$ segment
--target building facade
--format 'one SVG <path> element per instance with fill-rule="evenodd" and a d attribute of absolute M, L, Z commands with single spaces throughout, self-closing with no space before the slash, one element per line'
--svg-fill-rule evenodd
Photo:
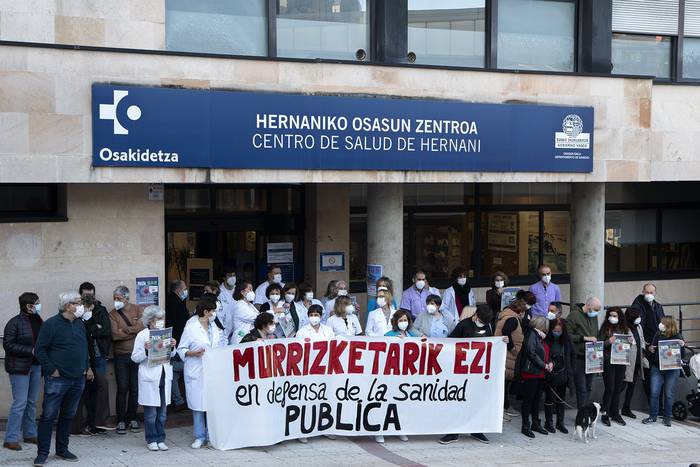
<path fill-rule="evenodd" d="M 38 0 L 0 3 L 0 266 L 0 323 L 17 313 L 17 297 L 24 291 L 37 291 L 48 314 L 57 308 L 58 292 L 75 289 L 86 279 L 96 284 L 98 297 L 109 304 L 115 285 L 136 286 L 136 277 L 159 277 L 162 305 L 166 282 L 179 277 L 188 281 L 195 296 L 206 278 L 218 279 L 226 268 L 234 267 L 239 277 L 260 283 L 271 262 L 282 262 L 285 281 L 310 281 L 319 297 L 330 279 L 346 279 L 361 305 L 365 303 L 368 265 L 377 265 L 400 286 L 408 287 L 414 270 L 425 269 L 432 286 L 449 288 L 452 268 L 466 267 L 480 302 L 495 270 L 505 271 L 514 286 L 534 284 L 539 263 L 550 264 L 565 301 L 580 302 L 595 294 L 607 304 L 629 305 L 647 281 L 656 283 L 661 303 L 700 302 L 700 87 L 700 0 L 587 0 L 398 0 L 292 0 L 235 2 L 167 0 L 90 1 L 84 0 Z M 534 164 L 526 170 L 459 169 L 425 158 L 420 170 L 391 167 L 378 151 L 375 165 L 352 169 L 302 166 L 291 169 L 285 153 L 275 162 L 256 166 L 248 157 L 240 166 L 103 164 L 95 156 L 96 137 L 105 125 L 93 96 L 95 88 L 247 93 L 253 96 L 333 96 L 351 103 L 369 99 L 399 100 L 420 110 L 425 102 L 593 109 L 591 170 L 559 172 Z M 122 105 L 113 110 L 133 134 L 120 141 L 165 131 Z M 212 153 L 231 161 L 250 148 L 241 143 Z M 9 381 L 0 376 L 0 414 L 7 408 Z M 541 155 L 505 153 L 504 160 L 525 164 Z M 504 142 L 516 131 L 505 120 L 501 129 Z"/>

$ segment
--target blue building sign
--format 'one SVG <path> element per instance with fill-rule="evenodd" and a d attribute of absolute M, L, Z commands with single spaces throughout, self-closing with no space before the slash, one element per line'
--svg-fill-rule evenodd
<path fill-rule="evenodd" d="M 302 95 L 92 84 L 93 166 L 130 167 L 343 170 L 372 170 L 528 172 L 592 172 L 594 114 L 592 107 L 579 107 L 521 104 L 488 104 L 447 101 L 370 97 Z"/>

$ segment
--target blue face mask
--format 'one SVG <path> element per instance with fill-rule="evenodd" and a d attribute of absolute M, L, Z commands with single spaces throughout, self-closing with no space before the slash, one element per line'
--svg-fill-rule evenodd
<path fill-rule="evenodd" d="M 42 307 L 41 304 L 35 304 L 34 306 L 34 310 L 35 314 L 39 315 Z"/>
<path fill-rule="evenodd" d="M 588 311 L 587 314 L 589 317 L 593 318 L 598 316 L 599 312 L 597 311 Z"/>
<path fill-rule="evenodd" d="M 186 300 L 188 297 L 188 290 L 186 289 L 180 293 L 180 296 L 181 300 Z"/>
<path fill-rule="evenodd" d="M 552 331 L 552 335 L 557 338 L 561 337 L 562 333 L 563 332 L 560 332 Z"/>

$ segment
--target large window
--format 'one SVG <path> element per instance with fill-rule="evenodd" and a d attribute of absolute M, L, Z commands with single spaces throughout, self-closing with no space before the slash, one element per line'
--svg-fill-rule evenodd
<path fill-rule="evenodd" d="M 57 220 L 55 221 L 66 220 L 66 193 L 64 185 L 50 184 L 5 184 L 0 186 L 0 222 L 35 222 Z"/>
<path fill-rule="evenodd" d="M 492 275 L 494 271 L 500 270 L 511 276 L 521 276 L 535 274 L 539 263 L 539 213 L 535 211 L 496 211 L 481 213 L 481 243 L 480 247 L 481 275 L 485 277 Z"/>
<path fill-rule="evenodd" d="M 700 79 L 700 38 L 693 38 L 687 37 L 684 39 L 683 52 L 683 77 L 691 79 Z"/>
<path fill-rule="evenodd" d="M 575 2 L 571 0 L 567 1 L 553 0 L 498 0 L 498 26 L 497 59 L 498 68 L 509 69 L 559 71 L 574 71 L 575 33 Z"/>
<path fill-rule="evenodd" d="M 607 210 L 605 216 L 605 272 L 626 272 L 651 271 L 657 269 L 658 259 L 658 250 L 656 244 L 656 227 L 657 221 L 656 210 Z"/>
<path fill-rule="evenodd" d="M 166 33 L 166 46 L 168 50 L 208 53 L 264 56 L 268 55 L 267 38 L 267 12 L 265 0 L 232 1 L 228 0 L 166 0 L 166 17 L 165 21 Z"/>
<path fill-rule="evenodd" d="M 485 54 L 485 0 L 408 0 L 408 50 L 416 54 L 416 63 L 422 64 L 475 67 L 483 67 Z"/>
<path fill-rule="evenodd" d="M 672 42 L 670 37 L 664 36 L 654 36 L 614 33 L 612 43 L 612 52 L 613 74 L 649 75 L 658 78 L 671 78 L 671 60 Z"/>
<path fill-rule="evenodd" d="M 369 52 L 369 16 L 367 10 L 367 0 L 278 0 L 276 21 L 277 55 L 281 57 L 322 58 L 353 60 Z"/>
<path fill-rule="evenodd" d="M 662 211 L 662 254 L 664 270 L 700 270 L 700 209 L 670 209 Z"/>
<path fill-rule="evenodd" d="M 474 218 L 473 213 L 417 213 L 410 217 L 404 235 L 408 235 L 410 251 L 405 252 L 404 276 L 408 276 L 418 269 L 423 269 L 433 283 L 438 280 L 449 281 L 453 268 L 469 266 L 472 261 Z M 470 269 L 470 276 L 474 278 L 474 270 Z"/>

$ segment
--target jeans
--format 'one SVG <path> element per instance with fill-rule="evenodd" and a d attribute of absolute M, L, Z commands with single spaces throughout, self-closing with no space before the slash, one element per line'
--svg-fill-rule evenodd
<path fill-rule="evenodd" d="M 136 412 L 138 404 L 138 364 L 132 361 L 130 354 L 118 354 L 114 356 L 115 374 L 117 385 L 116 405 L 117 421 L 125 423 L 136 420 Z M 127 393 L 128 395 L 128 408 L 127 405 Z"/>
<path fill-rule="evenodd" d="M 56 432 L 56 454 L 62 454 L 68 451 L 68 446 L 71 422 L 78 407 L 85 383 L 85 376 L 75 378 L 53 377 L 45 377 L 44 390 L 44 397 L 41 416 L 38 428 L 38 454 L 48 456 L 50 449 L 53 424 L 58 417 Z"/>
<path fill-rule="evenodd" d="M 680 374 L 678 369 L 661 371 L 657 366 L 652 366 L 650 374 L 650 391 L 651 391 L 649 403 L 650 407 L 650 417 L 656 420 L 659 410 L 659 398 L 663 385 L 664 391 L 664 419 L 671 419 L 672 407 L 674 401 L 676 386 Z"/>
<path fill-rule="evenodd" d="M 86 387 L 85 402 L 87 414 L 86 419 L 86 425 L 90 426 L 94 426 L 98 424 L 104 425 L 109 414 L 109 400 L 108 383 L 106 378 L 107 366 L 106 358 L 102 357 L 95 357 L 94 362 L 94 381 L 86 381 Z M 99 417 L 97 416 L 99 407 Z"/>
<path fill-rule="evenodd" d="M 194 438 L 199 439 L 204 441 L 208 441 L 208 436 L 206 418 L 206 412 L 202 411 L 198 411 L 192 410 L 193 420 L 193 424 Z"/>
<path fill-rule="evenodd" d="M 41 369 L 40 365 L 32 365 L 28 375 L 13 374 L 9 375 L 11 385 L 13 401 L 8 416 L 7 425 L 7 429 L 4 441 L 10 443 L 17 443 L 22 441 L 22 436 L 25 438 L 32 438 L 37 436 L 36 415 L 36 402 L 41 383 Z"/>
<path fill-rule="evenodd" d="M 585 374 L 585 359 L 576 357 L 576 361 L 574 375 L 574 381 L 576 390 L 577 406 L 579 409 L 588 404 L 591 391 L 593 374 Z"/>
<path fill-rule="evenodd" d="M 522 394 L 523 398 L 521 408 L 522 423 L 524 427 L 530 427 L 529 416 L 532 421 L 532 426 L 540 425 L 539 410 L 539 405 L 544 384 L 544 379 L 536 378 L 538 379 L 523 379 L 522 384 Z"/>
<path fill-rule="evenodd" d="M 626 365 L 615 365 L 608 363 L 606 358 L 603 376 L 605 390 L 604 388 L 603 403 L 601 409 L 608 416 L 613 417 L 619 415 L 619 401 L 620 395 L 624 387 L 624 380 L 626 369 Z"/>
<path fill-rule="evenodd" d="M 176 356 L 171 359 L 171 363 L 173 370 L 173 377 L 171 391 L 171 397 L 173 405 L 182 405 L 186 403 L 181 393 L 180 388 L 180 382 L 183 378 L 184 366 L 184 362 L 178 357 L 180 356 Z"/>
<path fill-rule="evenodd" d="M 165 432 L 165 425 L 167 417 L 167 412 L 165 392 L 165 375 L 164 370 L 161 374 L 160 385 L 159 384 L 161 405 L 157 407 L 155 406 L 143 406 L 144 410 L 144 423 L 145 439 L 147 444 L 154 443 L 160 443 L 164 442 L 166 437 Z"/>

